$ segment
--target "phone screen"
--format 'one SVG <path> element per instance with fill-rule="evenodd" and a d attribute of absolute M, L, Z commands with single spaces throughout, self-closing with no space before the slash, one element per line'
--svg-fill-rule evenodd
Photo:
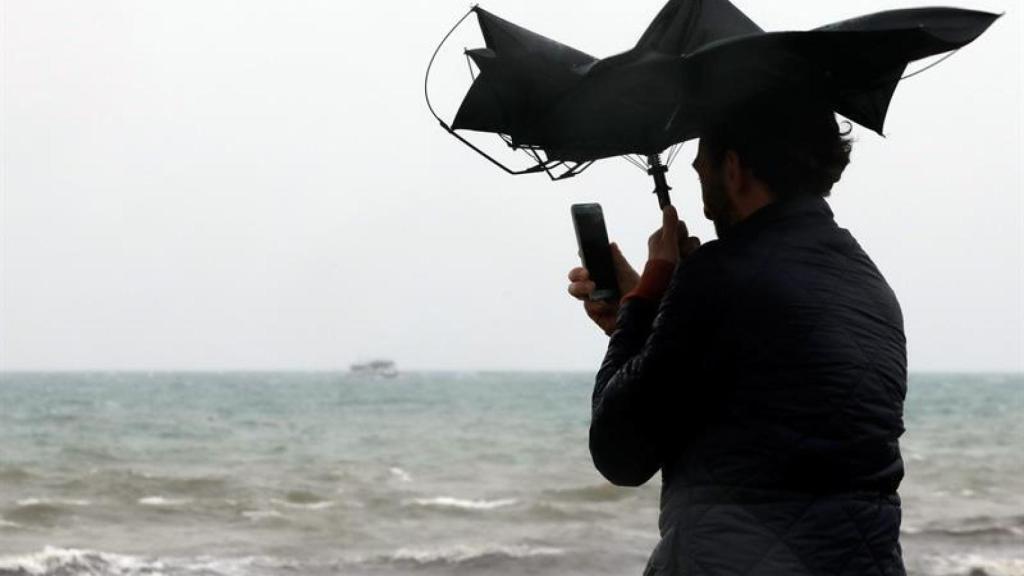
<path fill-rule="evenodd" d="M 601 205 L 594 203 L 588 204 L 576 204 L 572 206 L 572 215 L 582 262 L 596 286 L 595 290 L 591 295 L 591 300 L 618 299 L 619 292 L 612 262 L 607 233 Z"/>

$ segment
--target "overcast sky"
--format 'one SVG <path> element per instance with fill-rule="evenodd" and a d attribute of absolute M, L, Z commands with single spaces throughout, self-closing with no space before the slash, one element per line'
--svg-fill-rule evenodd
<path fill-rule="evenodd" d="M 579 262 L 568 208 L 575 202 L 601 202 L 610 233 L 638 269 L 646 257 L 646 238 L 661 222 L 649 177 L 620 159 L 605 160 L 571 182 L 552 183 L 542 176 L 508 177 L 445 134 L 429 115 L 422 99 L 423 70 L 438 40 L 468 8 L 467 1 L 97 1 L 3 0 L 2 5 L 2 298 L 0 310 L 0 369 L 336 369 L 358 360 L 385 355 L 408 369 L 597 369 L 608 341 L 568 295 L 566 273 Z M 840 225 L 851 230 L 892 285 L 904 309 L 911 370 L 1021 370 L 1024 366 L 1024 216 L 1021 203 L 1022 4 L 1009 0 L 955 0 L 957 6 L 1008 13 L 977 41 L 928 72 L 900 84 L 890 110 L 885 139 L 856 126 L 853 160 L 830 201 Z M 661 0 L 491 0 L 484 9 L 601 58 L 630 48 L 662 5 Z M 804 29 L 878 10 L 929 3 L 899 1 L 735 0 L 765 30 Z M 471 19 L 442 54 L 431 86 L 439 107 L 451 118 L 470 81 L 461 49 L 483 45 Z M 714 237 L 702 213 L 690 142 L 668 174 L 681 215 L 702 240 Z"/>

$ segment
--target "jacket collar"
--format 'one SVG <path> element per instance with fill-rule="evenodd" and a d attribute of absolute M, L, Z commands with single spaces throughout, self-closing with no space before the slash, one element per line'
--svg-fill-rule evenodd
<path fill-rule="evenodd" d="M 725 231 L 721 236 L 722 240 L 744 237 L 758 232 L 775 222 L 795 218 L 822 217 L 833 218 L 833 214 L 826 200 L 822 197 L 807 195 L 802 195 L 792 198 L 773 202 L 764 206 L 746 218 Z"/>

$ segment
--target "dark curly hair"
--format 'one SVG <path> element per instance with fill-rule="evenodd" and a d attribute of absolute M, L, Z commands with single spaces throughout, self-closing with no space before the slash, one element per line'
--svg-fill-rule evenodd
<path fill-rule="evenodd" d="M 845 121 L 845 130 L 841 131 L 831 108 L 819 102 L 789 97 L 757 100 L 743 106 L 725 120 L 706 130 L 701 137 L 713 163 L 719 166 L 727 150 L 735 151 L 743 165 L 768 186 L 773 194 L 780 199 L 801 195 L 829 196 L 834 183 L 839 181 L 844 170 L 849 163 L 852 146 L 851 126 Z"/>

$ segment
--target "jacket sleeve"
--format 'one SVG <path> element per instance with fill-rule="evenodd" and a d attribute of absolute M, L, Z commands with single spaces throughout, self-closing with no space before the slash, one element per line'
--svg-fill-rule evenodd
<path fill-rule="evenodd" d="M 670 422 L 687 417 L 686 413 L 700 407 L 701 386 L 706 384 L 700 376 L 701 356 L 707 334 L 706 325 L 709 306 L 707 287 L 708 265 L 698 257 L 703 248 L 677 267 L 666 292 L 660 300 L 642 297 L 624 299 L 619 311 L 616 328 L 597 376 L 592 398 L 592 416 L 589 437 L 589 448 L 596 468 L 612 483 L 621 486 L 641 486 L 661 468 L 666 448 L 681 439 L 666 436 Z"/>

